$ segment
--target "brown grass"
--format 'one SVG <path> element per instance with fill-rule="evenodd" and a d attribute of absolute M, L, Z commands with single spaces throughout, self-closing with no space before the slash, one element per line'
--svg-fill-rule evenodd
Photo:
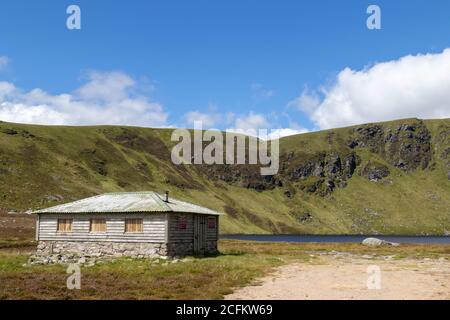
<path fill-rule="evenodd" d="M 122 259 L 88 268 L 82 267 L 81 290 L 67 290 L 66 285 L 66 267 L 61 265 L 51 266 L 25 266 L 29 253 L 12 250 L 0 250 L 0 299 L 221 299 L 236 288 L 250 284 L 254 280 L 267 274 L 275 267 L 292 262 L 309 263 L 311 253 L 349 252 L 358 255 L 368 254 L 377 255 L 390 255 L 400 259 L 407 257 L 421 259 L 425 257 L 435 258 L 442 257 L 450 260 L 450 245 L 403 245 L 399 247 L 369 248 L 357 244 L 293 243 L 270 243 L 226 240 L 219 243 L 222 254 L 216 257 L 200 258 L 190 258 L 174 263 L 164 261 Z"/>
<path fill-rule="evenodd" d="M 363 246 L 358 243 L 296 243 L 274 242 L 259 242 L 245 241 L 225 240 L 220 243 L 221 250 L 228 252 L 241 252 L 257 254 L 271 254 L 292 255 L 321 252 L 323 253 L 338 252 L 344 252 L 363 255 L 367 254 L 383 256 L 388 255 L 393 255 L 397 257 L 407 257 L 418 258 L 427 257 L 431 258 L 444 256 L 450 256 L 450 245 L 438 244 L 434 245 L 426 244 L 403 244 L 397 247 L 378 247 L 376 248 Z"/>
<path fill-rule="evenodd" d="M 34 245 L 35 231 L 35 216 L 22 213 L 8 213 L 5 211 L 0 210 L 0 249 L 11 248 L 17 248 L 30 247 Z"/>

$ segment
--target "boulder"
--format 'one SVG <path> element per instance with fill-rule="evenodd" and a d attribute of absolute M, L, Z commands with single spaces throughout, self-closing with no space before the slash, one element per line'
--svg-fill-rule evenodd
<path fill-rule="evenodd" d="M 400 244 L 398 243 L 390 242 L 383 240 L 375 238 L 367 238 L 362 241 L 362 243 L 363 245 L 371 247 L 390 246 L 399 246 Z"/>

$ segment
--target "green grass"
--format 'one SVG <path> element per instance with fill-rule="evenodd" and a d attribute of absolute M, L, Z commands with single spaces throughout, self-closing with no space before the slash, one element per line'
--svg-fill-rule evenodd
<path fill-rule="evenodd" d="M 170 141 L 171 130 L 127 127 L 103 126 L 79 127 L 23 125 L 0 122 L 0 206 L 9 210 L 24 210 L 41 208 L 68 202 L 101 193 L 117 191 L 169 190 L 172 196 L 199 204 L 226 213 L 221 219 L 220 233 L 259 233 L 354 234 L 366 233 L 401 234 L 442 234 L 450 230 L 450 181 L 447 177 L 447 164 L 440 156 L 450 143 L 450 139 L 444 133 L 450 128 L 450 119 L 424 121 L 432 136 L 432 160 L 429 168 L 408 173 L 391 166 L 379 155 L 364 149 L 358 149 L 357 153 L 361 160 L 360 167 L 370 161 L 375 161 L 389 167 L 391 174 L 384 182 L 372 182 L 355 173 L 345 188 L 339 189 L 327 196 L 321 196 L 300 190 L 291 182 L 271 190 L 260 192 L 240 186 L 211 179 L 197 166 L 173 166 L 170 160 L 170 148 L 174 143 Z M 354 127 L 310 133 L 281 139 L 281 154 L 296 152 L 299 161 L 306 157 L 329 151 L 348 152 L 347 143 Z M 385 128 L 393 128 L 401 124 L 412 123 L 418 120 L 409 119 L 382 123 Z M 299 217 L 309 212 L 313 218 L 309 221 L 299 221 Z M 290 199 L 283 194 L 288 187 L 296 191 Z M 5 134 L 9 130 L 15 130 L 17 134 Z M 234 212 L 227 212 L 226 207 L 233 208 Z"/>

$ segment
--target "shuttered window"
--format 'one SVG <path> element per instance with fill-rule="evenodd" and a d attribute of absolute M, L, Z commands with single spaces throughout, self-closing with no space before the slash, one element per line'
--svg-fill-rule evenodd
<path fill-rule="evenodd" d="M 57 230 L 59 232 L 72 232 L 72 219 L 58 219 Z"/>
<path fill-rule="evenodd" d="M 126 219 L 125 222 L 125 232 L 128 233 L 136 233 L 143 232 L 143 219 Z"/>
<path fill-rule="evenodd" d="M 178 230 L 186 230 L 187 228 L 187 217 L 183 215 L 182 216 L 178 216 L 178 219 L 177 224 Z"/>
<path fill-rule="evenodd" d="M 208 218 L 208 229 L 215 229 L 216 227 L 216 218 Z"/>
<path fill-rule="evenodd" d="M 106 220 L 104 219 L 91 219 L 90 224 L 90 232 L 95 233 L 105 233 L 106 231 Z"/>

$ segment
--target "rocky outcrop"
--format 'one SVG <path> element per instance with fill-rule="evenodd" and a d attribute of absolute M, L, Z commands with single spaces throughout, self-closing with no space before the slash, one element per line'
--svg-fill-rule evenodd
<path fill-rule="evenodd" d="M 347 180 L 353 176 L 359 161 L 355 153 L 341 155 L 335 152 L 329 153 L 321 153 L 306 160 L 288 163 L 288 168 L 281 174 L 291 182 L 298 183 L 299 188 L 311 193 L 317 193 L 324 195 L 331 193 L 336 188 L 344 188 L 347 184 Z"/>
<path fill-rule="evenodd" d="M 368 164 L 363 167 L 360 171 L 360 175 L 367 178 L 369 180 L 375 182 L 379 181 L 389 176 L 390 172 L 387 166 L 381 164 L 368 162 Z"/>
<path fill-rule="evenodd" d="M 410 123 L 406 123 L 392 128 L 379 125 L 367 125 L 354 129 L 354 137 L 348 144 L 350 148 L 368 148 L 371 152 L 379 154 L 383 158 L 390 164 L 400 169 L 407 171 L 412 171 L 418 169 L 427 169 L 432 157 L 431 148 L 431 134 L 421 119 Z"/>
<path fill-rule="evenodd" d="M 352 149 L 357 147 L 364 148 L 368 148 L 371 152 L 378 153 L 382 153 L 382 145 L 384 133 L 382 125 L 365 125 L 367 126 L 360 127 L 354 130 L 357 136 L 356 139 L 351 140 L 348 145 Z"/>
<path fill-rule="evenodd" d="M 274 175 L 262 176 L 259 165 L 200 165 L 196 167 L 200 175 L 202 174 L 213 180 L 220 180 L 224 182 L 242 187 L 259 191 L 271 190 L 272 189 L 283 186 L 282 178 L 280 175 L 272 176 Z"/>
<path fill-rule="evenodd" d="M 3 128 L 5 129 L 1 129 L 0 132 L 11 136 L 20 136 L 26 138 L 35 138 L 36 136 L 28 131 L 26 130 L 21 130 L 19 131 L 14 129 L 8 128 Z"/>
<path fill-rule="evenodd" d="M 450 179 L 450 147 L 449 147 L 445 149 L 441 156 L 441 159 L 445 161 L 446 161 L 447 177 L 449 181 Z"/>
<path fill-rule="evenodd" d="M 259 191 L 271 190 L 283 186 L 286 198 L 291 198 L 297 189 L 323 196 L 330 194 L 337 188 L 345 188 L 359 166 L 358 173 L 371 181 L 379 181 L 389 176 L 392 172 L 387 165 L 393 166 L 405 171 L 411 171 L 428 168 L 432 158 L 431 145 L 431 134 L 422 120 L 406 120 L 398 125 L 380 124 L 372 124 L 364 125 L 350 129 L 345 139 L 334 133 L 328 133 L 325 139 L 330 149 L 326 151 L 306 152 L 301 145 L 298 150 L 288 152 L 280 155 L 280 169 L 277 175 L 271 176 L 261 176 L 259 165 L 199 165 L 195 167 L 199 175 L 205 176 L 210 180 L 221 181 L 225 183 Z M 367 151 L 373 153 L 386 162 L 384 164 L 369 160 L 364 162 L 359 158 L 358 153 Z M 119 142 L 128 144 L 137 139 L 132 139 L 129 135 L 121 136 Z"/>

